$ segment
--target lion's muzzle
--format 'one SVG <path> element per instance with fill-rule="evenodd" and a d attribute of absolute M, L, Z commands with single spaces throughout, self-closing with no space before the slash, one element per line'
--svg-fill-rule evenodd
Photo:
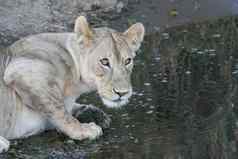
<path fill-rule="evenodd" d="M 105 96 L 101 96 L 103 102 L 107 107 L 112 108 L 119 108 L 125 105 L 129 102 L 129 99 L 132 95 L 132 89 L 130 89 L 127 91 L 119 91 L 115 89 L 113 89 L 113 95 L 109 98 Z"/>

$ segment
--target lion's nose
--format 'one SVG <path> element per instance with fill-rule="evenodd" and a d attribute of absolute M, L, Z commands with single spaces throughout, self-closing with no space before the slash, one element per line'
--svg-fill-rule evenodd
<path fill-rule="evenodd" d="M 124 96 L 130 92 L 128 91 L 119 91 L 115 89 L 113 89 L 114 93 L 115 93 L 121 97 Z"/>

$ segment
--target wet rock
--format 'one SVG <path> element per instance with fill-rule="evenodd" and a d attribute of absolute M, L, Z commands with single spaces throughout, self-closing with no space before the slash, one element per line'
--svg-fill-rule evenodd
<path fill-rule="evenodd" d="M 72 30 L 72 27 L 75 19 L 81 12 L 85 11 L 96 12 L 96 10 L 99 15 L 101 13 L 97 10 L 106 11 L 117 9 L 117 11 L 121 11 L 123 3 L 117 0 L 63 0 L 57 1 L 59 0 L 14 0 L 12 1 L 0 0 L 0 44 L 8 44 L 20 37 L 36 33 L 53 31 L 54 32 L 59 32 Z"/>
<path fill-rule="evenodd" d="M 48 159 L 64 159 L 68 158 L 73 159 L 84 159 L 85 157 L 85 153 L 81 152 L 69 153 L 70 152 L 65 153 L 67 152 L 62 152 L 54 151 L 49 155 Z"/>

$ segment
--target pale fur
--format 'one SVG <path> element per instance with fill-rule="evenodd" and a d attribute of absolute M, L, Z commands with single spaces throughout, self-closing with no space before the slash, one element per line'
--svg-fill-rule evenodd
<path fill-rule="evenodd" d="M 123 33 L 121 33 L 109 28 L 97 28 L 91 29 L 85 17 L 79 17 L 76 21 L 75 28 L 73 33 L 45 33 L 26 37 L 16 42 L 8 48 L 6 52 L 1 54 L 0 58 L 1 62 L 0 72 L 2 77 L 0 81 L 1 90 L 0 95 L 1 102 L 0 109 L 0 153 L 9 147 L 8 139 L 24 138 L 38 133 L 48 129 L 56 129 L 73 139 L 81 140 L 87 138 L 92 139 L 96 138 L 102 134 L 102 129 L 94 123 L 81 123 L 72 116 L 72 112 L 76 106 L 79 107 L 79 104 L 75 104 L 75 100 L 83 93 L 97 91 L 102 100 L 106 106 L 115 108 L 127 104 L 132 93 L 130 78 L 133 66 L 133 60 L 135 53 L 139 48 L 144 36 L 144 28 L 142 24 L 138 23 L 133 26 Z M 108 58 L 111 67 L 104 66 L 100 61 L 104 58 Z M 126 65 L 125 61 L 131 57 L 131 62 Z"/>

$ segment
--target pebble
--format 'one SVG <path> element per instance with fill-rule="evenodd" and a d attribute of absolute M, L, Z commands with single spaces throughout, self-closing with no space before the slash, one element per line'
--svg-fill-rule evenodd
<path fill-rule="evenodd" d="M 124 117 L 127 117 L 128 115 L 128 113 L 123 114 L 120 116 Z"/>
<path fill-rule="evenodd" d="M 136 144 L 140 142 L 139 141 L 137 138 L 134 140 L 134 144 L 135 142 Z"/>
<path fill-rule="evenodd" d="M 198 49 L 196 48 L 192 48 L 191 51 L 194 52 L 198 51 Z"/>
<path fill-rule="evenodd" d="M 191 71 L 187 71 L 184 73 L 188 74 L 191 74 Z"/>
<path fill-rule="evenodd" d="M 147 111 L 146 114 L 151 114 L 155 111 L 151 110 L 149 111 Z"/>
<path fill-rule="evenodd" d="M 148 107 L 151 109 L 154 109 L 156 107 L 152 105 Z"/>
<path fill-rule="evenodd" d="M 160 57 L 156 57 L 155 60 L 160 61 L 161 58 Z"/>
<path fill-rule="evenodd" d="M 143 96 L 145 94 L 141 93 L 136 94 L 139 96 Z"/>
<path fill-rule="evenodd" d="M 158 75 L 157 74 L 153 74 L 153 77 L 157 77 Z"/>
<path fill-rule="evenodd" d="M 221 34 L 215 34 L 211 36 L 214 38 L 220 38 L 221 36 Z"/>
<path fill-rule="evenodd" d="M 144 83 L 145 86 L 150 86 L 152 84 L 148 83 Z"/>
<path fill-rule="evenodd" d="M 211 52 L 215 52 L 217 50 L 213 49 L 210 49 L 207 51 Z"/>
<path fill-rule="evenodd" d="M 202 51 L 197 51 L 197 54 L 204 54 L 204 52 Z"/>
<path fill-rule="evenodd" d="M 162 35 L 164 38 L 165 39 L 169 39 L 169 37 L 170 37 L 168 33 L 162 33 Z"/>

